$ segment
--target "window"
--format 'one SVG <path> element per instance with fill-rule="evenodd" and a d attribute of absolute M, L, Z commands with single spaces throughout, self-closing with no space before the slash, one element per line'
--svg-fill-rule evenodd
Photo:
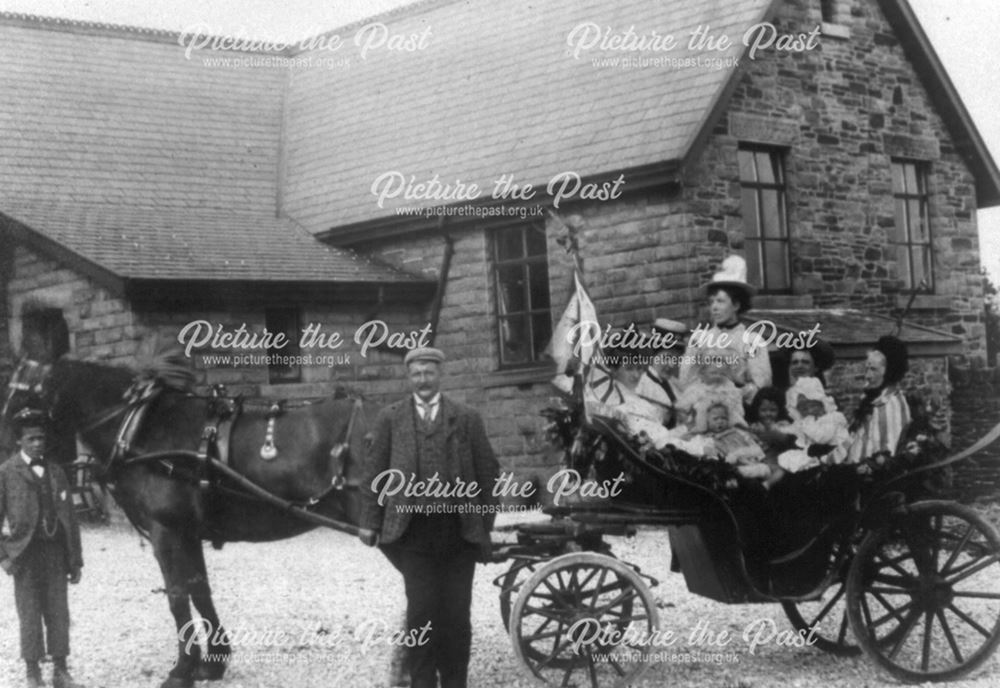
<path fill-rule="evenodd" d="M 270 384 L 299 382 L 301 378 L 301 365 L 292 362 L 300 355 L 299 342 L 300 335 L 299 328 L 299 311 L 294 308 L 273 308 L 265 310 L 265 327 L 269 333 L 284 333 L 287 343 L 281 348 L 272 347 L 268 349 L 268 378 Z"/>
<path fill-rule="evenodd" d="M 520 366 L 539 362 L 552 333 L 546 238 L 543 224 L 501 228 L 492 235 L 492 255 L 495 290 L 497 302 L 496 315 L 501 367 Z"/>
<path fill-rule="evenodd" d="M 786 207 L 786 187 L 782 152 L 777 149 L 741 147 L 738 152 L 739 171 L 741 187 L 741 204 L 745 233 L 745 251 L 748 270 L 748 280 L 759 287 L 762 292 L 788 292 L 791 286 L 788 231 Z"/>
<path fill-rule="evenodd" d="M 895 248 L 899 276 L 907 289 L 914 289 L 922 286 L 927 291 L 933 291 L 934 284 L 932 266 L 933 262 L 929 221 L 929 197 L 927 181 L 927 166 L 918 162 L 894 160 L 892 164 L 892 178 L 896 220 L 890 242 Z"/>
<path fill-rule="evenodd" d="M 822 21 L 828 23 L 837 23 L 837 0 L 821 0 L 820 5 L 821 5 Z"/>
<path fill-rule="evenodd" d="M 61 310 L 57 308 L 39 308 L 24 312 L 22 316 L 23 337 L 21 354 L 33 360 L 43 363 L 52 363 L 63 355 L 69 352 L 69 330 Z"/>

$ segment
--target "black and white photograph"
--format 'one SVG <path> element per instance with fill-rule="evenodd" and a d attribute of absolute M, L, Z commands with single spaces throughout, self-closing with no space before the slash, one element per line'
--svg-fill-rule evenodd
<path fill-rule="evenodd" d="M 907 685 L 988 688 L 1000 678 L 1000 6 L 991 0 L 230 0 L 0 0 L 0 688 L 654 688 L 876 688 Z"/>

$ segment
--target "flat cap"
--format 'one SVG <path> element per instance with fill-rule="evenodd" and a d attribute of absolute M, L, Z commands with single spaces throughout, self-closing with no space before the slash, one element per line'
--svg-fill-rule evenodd
<path fill-rule="evenodd" d="M 439 349 L 431 347 L 422 347 L 410 350 L 405 356 L 403 364 L 408 365 L 413 362 L 422 361 L 427 361 L 439 364 L 443 363 L 445 359 L 444 353 Z"/>
<path fill-rule="evenodd" d="M 43 411 L 25 406 L 12 417 L 13 425 L 19 430 L 30 427 L 46 427 L 48 424 L 48 417 Z"/>

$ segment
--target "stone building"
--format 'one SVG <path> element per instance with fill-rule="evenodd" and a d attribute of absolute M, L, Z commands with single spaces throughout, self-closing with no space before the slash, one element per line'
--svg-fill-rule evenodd
<path fill-rule="evenodd" d="M 348 335 L 369 319 L 412 334 L 432 322 L 435 343 L 450 352 L 448 391 L 484 410 L 490 435 L 506 466 L 526 475 L 552 468 L 538 412 L 551 397 L 546 346 L 572 287 L 572 244 L 602 321 L 645 325 L 660 316 L 703 322 L 703 286 L 727 254 L 743 254 L 761 291 L 751 315 L 793 330 L 819 324 L 841 360 L 831 378 L 842 401 L 854 397 L 864 349 L 898 325 L 915 358 L 910 385 L 946 398 L 949 366 L 982 366 L 985 348 L 976 210 L 1000 202 L 1000 173 L 906 0 L 743 0 L 725 3 L 638 0 L 544 3 L 429 0 L 289 46 L 235 46 L 175 34 L 5 15 L 0 20 L 4 125 L 0 149 L 0 196 L 8 357 L 25 347 L 25 331 L 62 331 L 45 318 L 64 317 L 69 352 L 127 362 L 151 330 L 172 337 L 189 321 L 294 328 L 313 321 Z M 256 365 L 221 367 L 200 358 L 206 381 L 224 380 L 253 392 L 316 393 L 333 381 L 356 385 L 384 400 L 396 394 L 399 352 L 357 352 L 350 363 L 283 371 Z"/>

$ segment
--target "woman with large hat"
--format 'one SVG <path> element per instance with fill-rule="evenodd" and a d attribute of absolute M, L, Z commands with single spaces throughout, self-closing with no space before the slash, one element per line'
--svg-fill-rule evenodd
<path fill-rule="evenodd" d="M 860 404 L 851 422 L 852 441 L 848 453 L 848 462 L 857 463 L 880 455 L 884 457 L 895 455 L 900 438 L 910 422 L 911 416 L 908 403 L 899 385 L 908 370 L 908 352 L 905 343 L 893 336 L 887 335 L 880 338 L 873 349 L 867 353 L 865 373 L 865 387 Z"/>
<path fill-rule="evenodd" d="M 752 337 L 746 338 L 746 327 L 740 320 L 740 316 L 749 310 L 755 289 L 746 280 L 746 262 L 742 257 L 733 255 L 723 261 L 720 272 L 716 273 L 706 289 L 709 300 L 709 310 L 712 326 L 700 336 L 693 335 L 689 342 L 680 371 L 680 384 L 685 388 L 699 380 L 706 383 L 728 378 L 740 389 L 744 403 L 749 405 L 760 388 L 770 385 L 772 380 L 771 366 L 766 346 L 755 346 Z"/>

